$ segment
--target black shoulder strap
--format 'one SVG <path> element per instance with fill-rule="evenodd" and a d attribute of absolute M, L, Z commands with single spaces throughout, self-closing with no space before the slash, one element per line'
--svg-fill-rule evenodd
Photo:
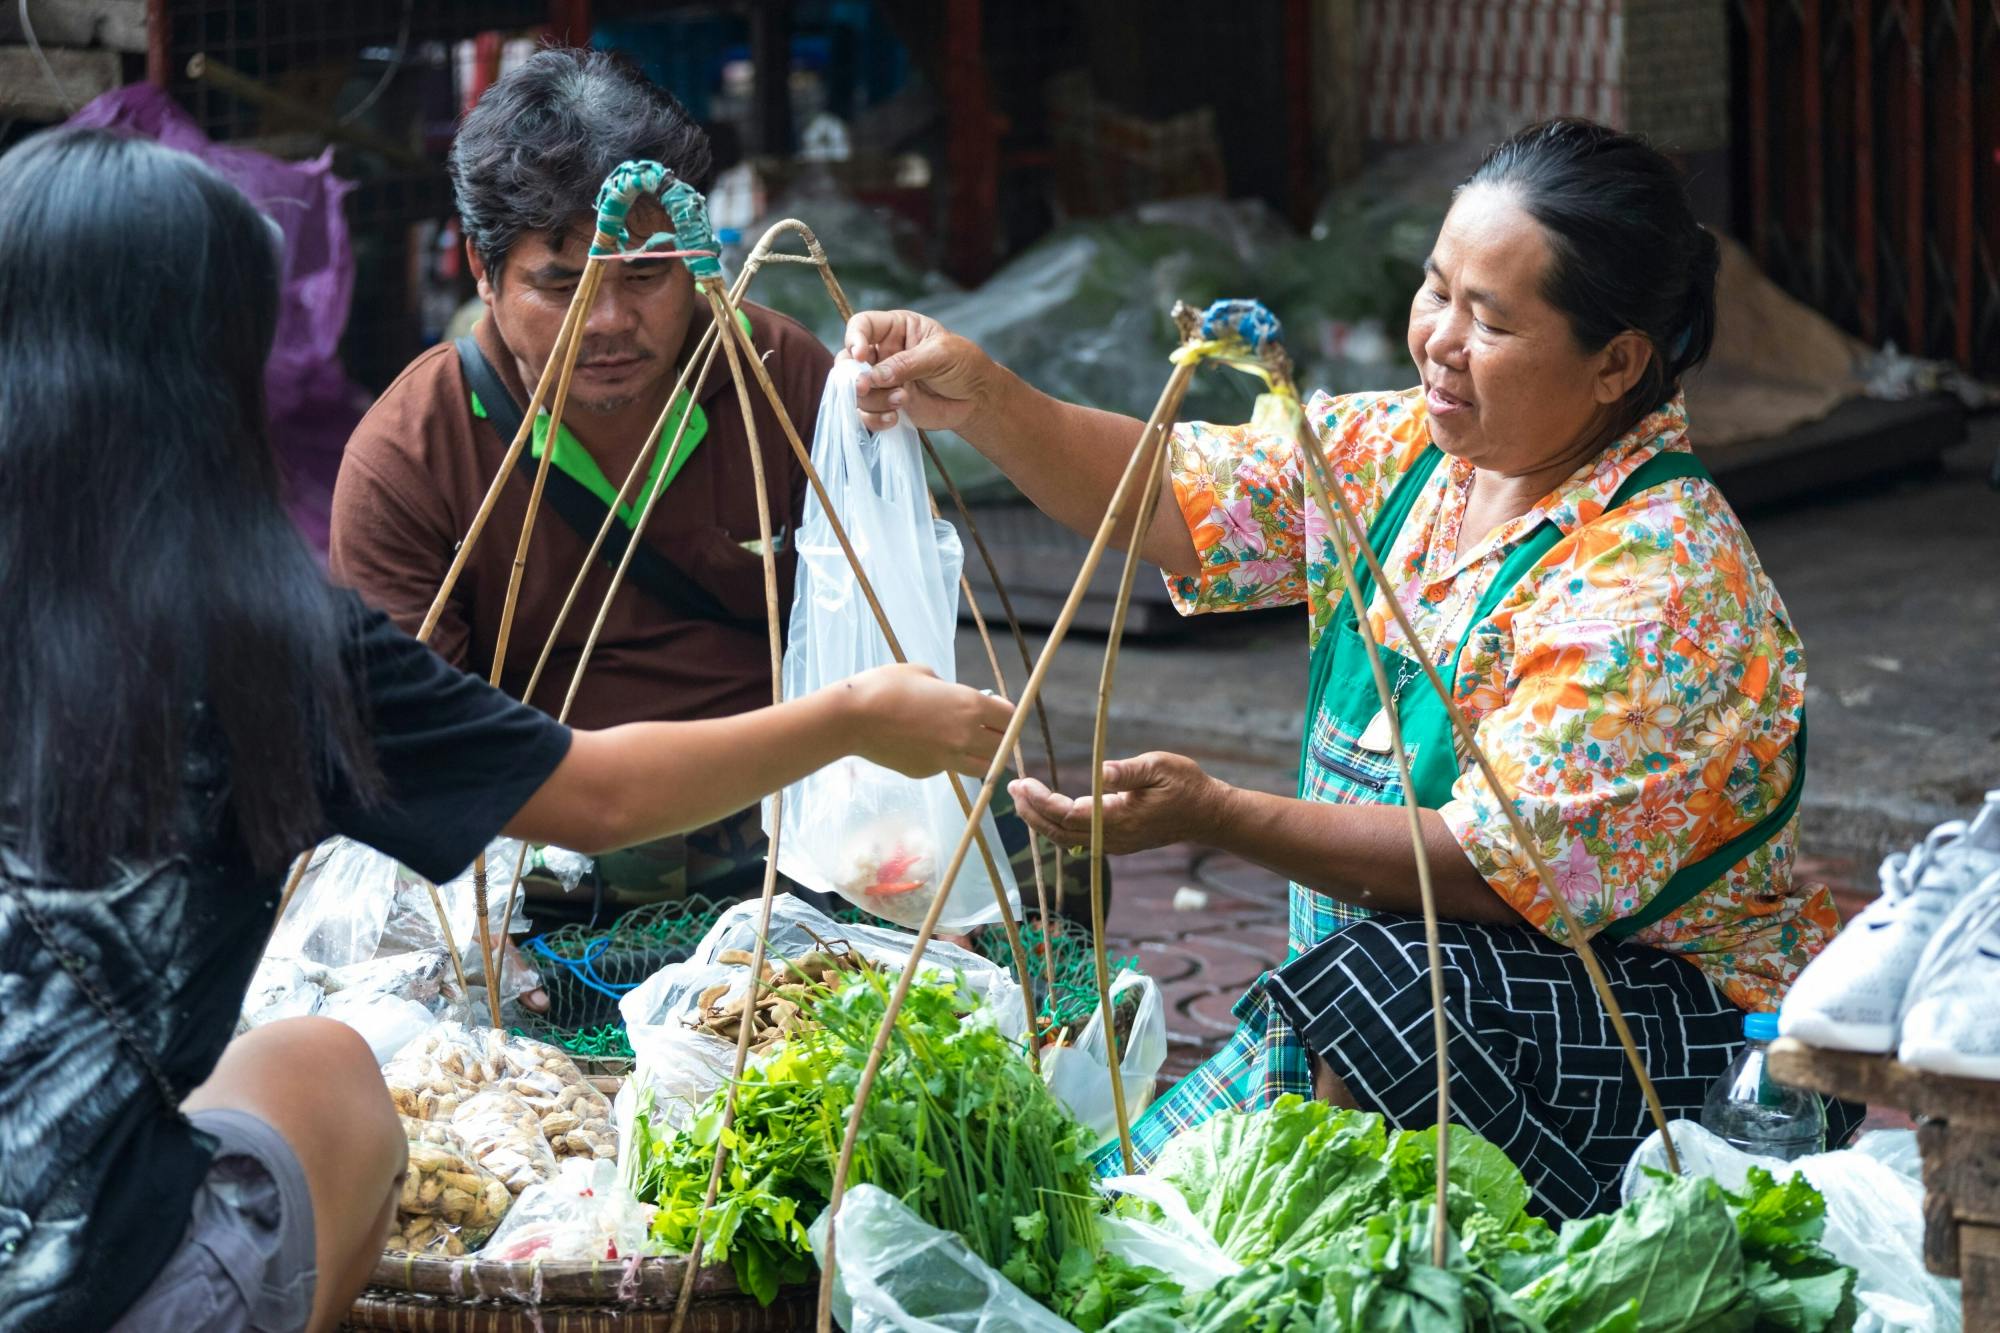
<path fill-rule="evenodd" d="M 762 627 L 762 622 L 733 615 L 707 590 L 646 541 L 637 543 L 626 577 L 678 617 Z M 454 341 L 465 379 L 487 413 L 487 420 L 504 441 L 511 443 L 524 421 L 524 412 L 472 336 L 463 336 Z M 588 546 L 603 525 L 608 508 L 594 493 L 558 468 L 550 467 L 544 486 L 544 501 Z M 624 523 L 612 522 L 600 551 L 600 559 L 615 571 L 634 535 Z M 518 457 L 517 470 L 531 486 L 539 465 L 526 448 Z"/>

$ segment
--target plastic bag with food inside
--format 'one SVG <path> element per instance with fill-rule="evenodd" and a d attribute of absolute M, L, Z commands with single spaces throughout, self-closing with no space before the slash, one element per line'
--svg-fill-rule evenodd
<path fill-rule="evenodd" d="M 616 1166 L 608 1161 L 565 1161 L 554 1178 L 524 1190 L 502 1223 L 480 1251 L 481 1258 L 513 1263 L 543 1260 L 618 1260 L 644 1253 L 655 1207 L 637 1201 L 619 1180 Z"/>
<path fill-rule="evenodd" d="M 618 1005 L 629 1031 L 650 1026 L 694 1027 L 705 1008 L 734 1002 L 747 992 L 750 980 L 747 963 L 757 941 L 761 903 L 752 901 L 732 905 L 717 919 L 686 960 L 663 967 L 623 997 Z M 780 894 L 773 899 L 765 954 L 773 962 L 802 959 L 815 954 L 850 956 L 892 976 L 900 972 L 914 942 L 914 934 L 897 929 L 839 922 L 793 894 Z M 1022 1036 L 1025 1022 L 1020 989 L 1005 966 L 935 937 L 926 948 L 921 966 L 922 975 L 938 979 L 957 978 L 992 1011 L 995 1021 L 1011 1036 Z M 710 993 L 716 983 L 728 983 L 726 991 Z"/>
<path fill-rule="evenodd" d="M 963 551 L 954 528 L 932 515 L 918 439 L 907 423 L 873 433 L 861 421 L 856 396 L 857 363 L 843 362 L 828 377 L 815 429 L 812 458 L 885 616 L 910 662 L 927 666 L 945 680 L 955 680 L 957 611 Z M 923 921 L 967 820 L 952 783 L 970 796 L 978 787 L 952 774 L 917 780 L 851 756 L 810 775 L 783 791 L 782 837 L 776 838 L 779 871 L 810 890 L 835 893 L 870 912 L 911 928 Z M 796 542 L 798 566 L 783 673 L 784 695 L 794 699 L 895 660 L 816 492 L 808 495 Z M 1001 907 L 977 850 L 970 852 L 942 909 L 941 927 L 964 931 L 999 919 Z M 990 812 L 982 813 L 982 829 L 1004 892 L 1018 913 L 1018 893 Z M 764 826 L 771 831 L 773 809 L 767 801 Z"/>
<path fill-rule="evenodd" d="M 478 1163 L 466 1143 L 450 1126 L 401 1117 L 408 1146 L 408 1165 L 393 1224 L 383 1249 L 390 1253 L 463 1255 L 477 1248 L 500 1225 L 514 1197 L 497 1177 Z"/>

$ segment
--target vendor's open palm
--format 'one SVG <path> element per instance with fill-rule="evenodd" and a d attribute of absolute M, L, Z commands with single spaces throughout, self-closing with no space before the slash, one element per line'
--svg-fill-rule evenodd
<path fill-rule="evenodd" d="M 1108 854 L 1127 854 L 1201 838 L 1219 798 L 1220 785 L 1187 756 L 1154 752 L 1105 764 L 1104 849 Z M 1064 847 L 1087 847 L 1091 828 L 1091 798 L 1087 791 L 1073 797 L 1057 793 L 1035 779 L 1021 779 L 1010 786 L 1018 811 L 1031 827 Z"/>
<path fill-rule="evenodd" d="M 858 403 L 865 423 L 872 429 L 885 429 L 896 423 L 899 414 L 921 430 L 960 430 L 984 405 L 994 367 L 987 355 L 969 340 L 951 333 L 926 315 L 905 311 L 860 311 L 848 321 L 842 354 L 872 368 L 858 383 Z"/>

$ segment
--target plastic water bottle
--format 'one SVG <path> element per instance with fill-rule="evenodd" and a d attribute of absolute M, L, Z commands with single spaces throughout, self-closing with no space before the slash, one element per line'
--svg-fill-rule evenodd
<path fill-rule="evenodd" d="M 1768 1072 L 1766 1055 L 1769 1042 L 1778 1036 L 1776 1013 L 1748 1013 L 1744 1019 L 1745 1047 L 1707 1093 L 1701 1116 L 1701 1125 L 1743 1152 L 1787 1160 L 1825 1151 L 1826 1131 L 1825 1111 L 1818 1093 L 1778 1083 Z"/>

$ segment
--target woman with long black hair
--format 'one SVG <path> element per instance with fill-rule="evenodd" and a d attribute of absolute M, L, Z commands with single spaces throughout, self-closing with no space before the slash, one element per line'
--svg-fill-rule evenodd
<path fill-rule="evenodd" d="M 437 880 L 456 874 L 498 833 L 596 852 L 711 822 L 849 752 L 913 775 L 986 768 L 1009 706 L 908 667 L 864 674 L 835 689 L 735 718 L 573 732 L 452 669 L 325 579 L 279 507 L 280 476 L 264 427 L 263 373 L 278 313 L 276 230 L 240 193 L 188 155 L 99 130 L 44 134 L 0 159 L 0 626 L 0 1047 L 0 1330 L 109 1328 L 331 1329 L 377 1257 L 404 1167 L 404 1139 L 368 1049 L 353 1031 L 325 1019 L 289 1019 L 229 1040 L 291 857 L 331 831 L 365 841 Z"/>

